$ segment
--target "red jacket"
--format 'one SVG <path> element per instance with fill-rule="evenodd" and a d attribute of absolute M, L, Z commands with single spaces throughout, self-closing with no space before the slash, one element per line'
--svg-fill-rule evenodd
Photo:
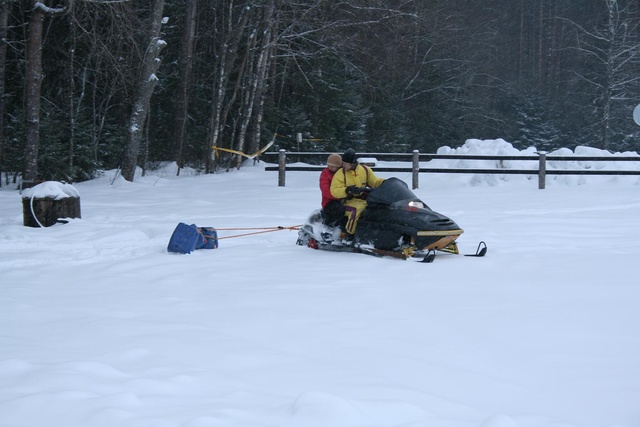
<path fill-rule="evenodd" d="M 336 198 L 331 195 L 331 189 L 330 191 L 331 184 L 334 174 L 327 166 L 320 174 L 319 183 L 320 188 L 322 197 L 321 205 L 323 209 L 329 201 L 334 200 L 341 200 Z"/>

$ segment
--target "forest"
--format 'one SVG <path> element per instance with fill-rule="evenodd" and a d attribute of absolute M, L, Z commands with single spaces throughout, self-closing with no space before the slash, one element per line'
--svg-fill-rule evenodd
<path fill-rule="evenodd" d="M 519 149 L 534 146 L 541 151 L 581 145 L 617 152 L 640 151 L 640 127 L 632 120 L 632 111 L 640 102 L 640 0 L 227 0 L 0 0 L 0 183 L 47 180 L 84 181 L 105 170 L 119 168 L 124 178 L 132 181 L 136 168 L 149 169 L 160 162 L 175 161 L 180 168 L 188 166 L 207 174 L 240 166 L 241 153 L 256 153 L 271 142 L 270 150 L 313 151 L 341 151 L 350 146 L 359 152 L 434 152 L 439 146 L 461 146 L 469 138 L 488 139 L 503 138 Z"/>

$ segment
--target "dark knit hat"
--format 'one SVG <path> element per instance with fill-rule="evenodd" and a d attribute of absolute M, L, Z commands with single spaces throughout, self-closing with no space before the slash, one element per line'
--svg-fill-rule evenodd
<path fill-rule="evenodd" d="M 355 151 L 351 148 L 348 148 L 344 153 L 342 156 L 342 161 L 346 163 L 355 163 L 356 161 L 356 155 Z"/>

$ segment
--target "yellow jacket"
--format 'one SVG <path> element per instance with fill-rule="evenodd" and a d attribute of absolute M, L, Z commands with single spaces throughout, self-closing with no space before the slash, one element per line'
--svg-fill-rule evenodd
<path fill-rule="evenodd" d="M 358 164 L 355 169 L 351 169 L 346 172 L 346 175 L 343 168 L 339 169 L 335 174 L 332 181 L 330 190 L 333 197 L 340 199 L 343 199 L 347 197 L 346 188 L 350 186 L 354 186 L 362 188 L 367 186 L 373 188 L 380 186 L 384 180 L 383 178 L 378 178 L 369 167 L 359 164 Z"/>

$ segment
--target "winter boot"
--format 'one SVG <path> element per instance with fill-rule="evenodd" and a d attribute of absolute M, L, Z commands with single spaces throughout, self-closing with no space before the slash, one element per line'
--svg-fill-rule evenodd
<path fill-rule="evenodd" d="M 353 246 L 354 242 L 354 235 L 349 233 L 345 233 L 343 238 L 342 240 L 342 244 L 346 246 Z"/>

